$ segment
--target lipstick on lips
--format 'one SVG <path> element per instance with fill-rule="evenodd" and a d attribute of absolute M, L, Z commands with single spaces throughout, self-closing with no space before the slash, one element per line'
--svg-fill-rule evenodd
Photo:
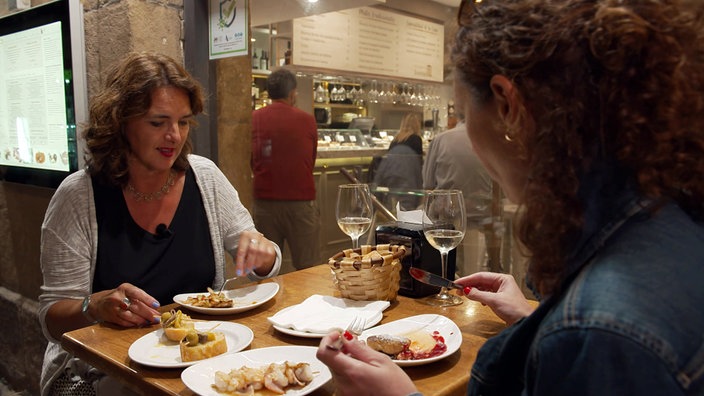
<path fill-rule="evenodd" d="M 158 148 L 158 150 L 162 155 L 167 157 L 171 157 L 174 155 L 175 149 L 173 148 L 167 148 L 162 147 Z"/>

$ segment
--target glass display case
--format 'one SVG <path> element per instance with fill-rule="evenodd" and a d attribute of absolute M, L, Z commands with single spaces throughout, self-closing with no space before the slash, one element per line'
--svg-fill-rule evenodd
<path fill-rule="evenodd" d="M 360 129 L 318 129 L 318 150 L 350 150 L 367 149 L 371 147 L 369 140 L 369 137 L 363 134 Z"/>

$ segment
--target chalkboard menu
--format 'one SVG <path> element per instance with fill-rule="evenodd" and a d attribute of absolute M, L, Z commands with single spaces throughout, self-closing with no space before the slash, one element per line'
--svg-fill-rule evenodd
<path fill-rule="evenodd" d="M 293 63 L 297 65 L 389 76 L 396 78 L 407 78 L 439 82 L 443 81 L 444 31 L 443 25 L 381 9 L 369 7 L 358 8 L 295 19 L 293 21 Z"/>

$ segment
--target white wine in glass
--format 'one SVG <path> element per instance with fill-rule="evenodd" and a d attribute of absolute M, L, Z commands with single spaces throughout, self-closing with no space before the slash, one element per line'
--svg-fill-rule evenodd
<path fill-rule="evenodd" d="M 466 215 L 463 195 L 460 190 L 434 190 L 427 193 L 425 198 L 423 222 L 423 231 L 426 238 L 431 245 L 441 253 L 442 278 L 454 279 L 454 274 L 447 276 L 447 260 L 449 251 L 457 247 L 464 237 L 466 225 Z M 437 306 L 447 306 L 458 305 L 463 302 L 462 298 L 449 293 L 447 289 L 443 287 L 438 294 L 427 297 L 419 301 L 427 304 Z"/>
<path fill-rule="evenodd" d="M 372 217 L 372 203 L 370 191 L 368 185 L 364 184 L 347 184 L 338 186 L 338 192 L 336 208 L 336 217 L 338 225 L 342 231 L 352 238 L 353 248 L 358 248 L 358 243 L 359 237 L 368 231 L 371 225 Z"/>

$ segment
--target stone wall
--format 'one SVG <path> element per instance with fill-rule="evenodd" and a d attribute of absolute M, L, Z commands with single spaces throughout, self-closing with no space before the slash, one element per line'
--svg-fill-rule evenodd
<path fill-rule="evenodd" d="M 0 340 L 0 377 L 5 378 L 13 389 L 25 391 L 30 394 L 39 394 L 38 384 L 46 341 L 41 332 L 37 318 L 38 306 L 37 299 L 42 281 L 39 259 L 40 229 L 46 208 L 54 190 L 0 181 L 0 317 L 7 325 Z M 162 52 L 183 62 L 183 0 L 113 0 L 109 1 L 83 0 L 84 23 L 89 96 L 101 87 L 105 71 L 126 53 L 132 51 L 151 50 Z M 16 12 L 17 0 L 0 0 L 0 17 Z M 32 0 L 32 6 L 36 6 L 46 1 Z"/>

